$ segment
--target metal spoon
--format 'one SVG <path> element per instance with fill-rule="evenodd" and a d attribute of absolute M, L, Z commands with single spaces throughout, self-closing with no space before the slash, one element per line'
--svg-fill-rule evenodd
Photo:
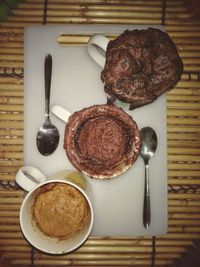
<path fill-rule="evenodd" d="M 141 141 L 141 149 L 140 154 L 144 161 L 145 167 L 145 180 L 144 195 L 143 214 L 143 224 L 146 229 L 149 227 L 151 219 L 150 200 L 150 195 L 149 176 L 149 160 L 154 154 L 156 150 L 157 146 L 157 136 L 154 130 L 150 127 L 145 127 L 140 130 Z"/>
<path fill-rule="evenodd" d="M 48 54 L 45 58 L 44 72 L 45 78 L 45 115 L 46 119 L 45 123 L 41 126 L 37 134 L 36 140 L 37 144 L 37 147 L 40 153 L 45 156 L 52 154 L 56 149 L 58 145 L 59 141 L 59 133 L 57 128 L 51 123 L 49 113 L 50 93 L 51 84 L 52 64 L 52 58 L 50 54 Z"/>

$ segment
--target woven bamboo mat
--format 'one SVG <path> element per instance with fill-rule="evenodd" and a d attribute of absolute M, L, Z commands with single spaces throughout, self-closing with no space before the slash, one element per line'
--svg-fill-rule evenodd
<path fill-rule="evenodd" d="M 46 10 L 44 0 L 28 0 L 20 3 L 13 11 L 7 21 L 1 22 L 0 29 L 0 267 L 4 264 L 8 266 L 104 266 L 153 266 L 153 261 L 155 266 L 176 266 L 176 262 L 180 260 L 183 254 L 190 252 L 200 238 L 200 118 L 200 20 L 195 19 L 183 4 L 181 0 L 155 0 L 151 1 L 145 0 L 136 1 L 132 0 L 81 0 L 49 0 Z M 15 174 L 18 168 L 23 165 L 23 32 L 24 26 L 46 23 L 80 23 L 163 24 L 176 45 L 184 63 L 184 72 L 180 81 L 167 96 L 168 173 L 168 208 L 169 212 L 168 221 L 168 233 L 155 239 L 151 237 L 92 237 L 80 248 L 76 251 L 67 255 L 55 256 L 44 254 L 32 248 L 22 236 L 19 224 L 19 209 L 25 194 L 14 183 Z M 75 39 L 71 42 L 87 42 L 84 38 Z M 64 38 L 61 42 L 67 42 Z"/>

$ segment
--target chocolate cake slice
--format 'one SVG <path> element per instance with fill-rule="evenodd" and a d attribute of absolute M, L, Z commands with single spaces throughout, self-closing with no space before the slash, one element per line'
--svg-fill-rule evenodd
<path fill-rule="evenodd" d="M 114 177 L 126 171 L 135 161 L 137 159 L 140 148 L 140 137 L 137 125 L 133 119 L 125 112 L 121 109 L 114 106 L 104 104 L 106 105 L 95 105 L 81 110 L 71 115 L 65 128 L 64 145 L 67 156 L 73 165 L 80 171 L 91 177 L 101 179 Z"/>
<path fill-rule="evenodd" d="M 132 109 L 151 103 L 163 93 L 174 85 L 179 80 L 183 70 L 183 64 L 181 59 L 173 42 L 168 35 L 168 34 L 158 29 L 153 28 L 149 28 L 144 30 L 135 30 L 131 31 L 127 30 L 115 39 L 108 43 L 106 54 L 106 61 L 105 66 L 101 74 L 101 78 L 104 83 L 104 89 L 112 103 L 117 99 L 130 104 L 130 109 Z"/>

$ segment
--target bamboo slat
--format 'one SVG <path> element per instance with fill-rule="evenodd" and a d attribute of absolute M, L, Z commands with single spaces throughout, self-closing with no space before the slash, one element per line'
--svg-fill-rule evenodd
<path fill-rule="evenodd" d="M 135 259 L 151 259 L 151 253 L 142 254 L 140 253 L 129 253 L 120 255 L 113 253 L 108 254 L 94 253 L 89 253 L 91 254 L 85 253 L 75 253 L 71 255 L 60 256 L 59 258 L 60 260 L 71 259 L 71 260 L 75 259 L 88 260 L 92 259 L 95 260 L 95 259 L 100 260 L 104 259 L 105 261 L 106 259 L 109 260 L 116 259 L 116 260 L 120 259 L 120 260 L 124 259 L 128 260 Z M 165 253 L 160 253 L 157 258 L 160 259 L 166 259 L 170 258 L 170 255 L 171 255 L 172 258 L 177 258 L 181 255 L 178 253 L 169 254 Z M 35 258 L 41 259 L 45 259 L 48 261 L 55 259 L 55 257 L 53 256 L 41 255 L 35 254 Z M 16 254 L 15 258 L 30 259 L 30 255 L 26 253 L 21 252 Z M 12 252 L 6 254 L 6 258 L 13 258 L 13 254 Z"/>
<path fill-rule="evenodd" d="M 87 11 L 97 11 L 101 10 L 101 12 L 105 11 L 116 12 L 116 15 L 120 10 L 125 11 L 133 11 L 131 12 L 138 11 L 145 12 L 145 15 L 147 12 L 147 14 L 152 11 L 152 13 L 160 14 L 162 10 L 162 6 L 140 5 L 134 5 L 134 3 L 126 5 L 111 5 L 101 4 L 100 6 L 98 5 L 92 4 L 94 5 L 83 6 L 85 5 L 66 4 L 61 7 L 59 4 L 55 3 L 49 3 L 48 9 L 49 11 L 48 15 L 53 15 L 56 13 L 61 11 L 62 10 L 63 12 L 67 11 L 71 11 L 71 12 L 76 10 Z M 85 15 L 88 15 L 86 12 Z M 68 13 L 64 13 L 62 14 L 66 14 Z"/>
<path fill-rule="evenodd" d="M 21 91 L 16 91 L 12 90 L 14 91 L 2 90 L 0 88 L 1 92 L 1 96 L 5 97 L 3 96 L 16 97 L 16 96 L 19 97 L 23 97 L 23 92 Z"/>
<path fill-rule="evenodd" d="M 8 211 L 12 212 L 15 211 L 14 215 L 15 214 L 16 214 L 17 211 L 17 215 L 21 205 L 21 203 L 17 204 L 12 204 L 6 205 L 3 203 L 4 204 L 0 204 L 0 213 L 1 215 L 3 210 L 4 211 L 10 212 Z"/>
<path fill-rule="evenodd" d="M 200 218 L 200 214 L 194 214 L 196 213 L 190 214 L 192 213 L 188 213 L 184 212 L 186 213 L 171 213 L 168 215 L 169 219 L 178 219 L 185 220 L 183 219 L 192 220 L 199 220 Z"/>
<path fill-rule="evenodd" d="M 11 61 L 3 60 L 1 61 L 0 62 L 0 68 L 23 68 L 23 62 L 21 61 Z"/>
<path fill-rule="evenodd" d="M 185 170 L 169 170 L 168 173 L 168 177 L 192 177 L 197 178 L 195 177 L 199 178 L 199 170 L 194 170 L 196 171 L 192 170 L 187 171 Z M 187 181 L 190 182 L 191 182 L 192 185 L 192 183 L 191 179 Z M 194 179 L 195 182 L 198 179 Z"/>
<path fill-rule="evenodd" d="M 0 196 L 3 197 L 1 196 L 12 197 L 16 197 L 20 196 L 20 197 L 24 195 L 24 191 L 16 190 L 18 191 L 8 190 L 3 189 L 5 190 L 0 190 Z"/>
<path fill-rule="evenodd" d="M 10 105 L 8 104 L 15 105 L 15 104 L 18 105 L 23 104 L 23 99 L 18 97 L 1 97 L 0 99 L 0 103 L 3 104 Z M 2 106 L 1 108 L 3 108 Z"/>
<path fill-rule="evenodd" d="M 185 207 L 173 206 L 175 207 L 169 206 L 168 208 L 168 212 L 175 212 L 180 213 L 178 212 L 182 213 L 184 212 L 188 213 L 186 212 L 191 213 L 200 213 L 200 207 L 193 207 L 191 210 L 191 207 L 187 207 L 183 206 Z"/>
<path fill-rule="evenodd" d="M 171 148 L 175 149 L 180 147 L 181 149 L 184 145 L 184 140 L 172 140 L 168 141 L 168 148 L 171 149 Z M 198 145 L 196 141 L 197 140 L 191 140 L 190 143 L 185 143 L 185 147 L 186 149 L 189 148 L 194 148 L 194 149 L 198 147 Z M 187 127 L 187 124 L 184 125 Z M 190 166 L 192 166 L 191 164 Z"/>
<path fill-rule="evenodd" d="M 1 216 L 4 217 L 11 217 L 16 218 L 14 217 L 18 218 L 19 216 L 19 212 L 17 211 L 10 211 L 4 210 L 2 211 L 1 209 Z"/>
<path fill-rule="evenodd" d="M 0 157 L 2 157 L 10 159 L 21 159 L 22 161 L 23 157 L 23 154 L 20 152 L 0 152 Z"/>
<path fill-rule="evenodd" d="M 151 1 L 152 0 L 145 2 L 147 1 L 136 1 L 135 3 L 131 0 L 124 0 L 123 3 L 127 5 L 147 6 L 151 6 L 149 5 L 156 6 L 161 6 L 162 4 L 163 3 L 159 0 L 157 0 Z M 81 4 L 83 5 L 98 4 L 98 5 L 105 4 L 105 0 L 79 0 L 67 1 L 65 0 L 64 3 L 75 4 L 75 3 L 80 5 Z M 121 0 L 109 0 L 109 4 L 114 5 L 118 4 L 121 5 Z M 49 3 L 55 3 L 55 0 L 49 0 Z M 59 3 L 63 3 L 63 1 L 58 0 L 58 2 L 56 1 L 57 5 Z M 41 3 L 43 1 L 41 0 L 36 0 L 37 3 Z M 27 1 L 30 2 L 30 1 L 31 0 Z"/>
<path fill-rule="evenodd" d="M 184 95 L 194 96 L 198 96 L 200 91 L 199 88 L 199 83 L 196 83 L 196 88 L 192 88 L 193 85 L 194 87 L 193 81 L 190 81 L 190 83 L 187 81 L 185 81 L 185 86 L 186 84 L 185 88 L 181 87 L 178 88 L 178 87 L 180 83 L 178 83 L 176 84 L 176 88 L 173 88 L 173 90 L 169 91 L 167 95 L 169 96 L 170 95 L 181 95 L 186 96 Z M 188 99 L 189 101 L 189 98 Z"/>
<path fill-rule="evenodd" d="M 27 246 L 12 246 L 4 245 L 6 246 L 2 246 L 0 247 L 1 251 L 11 251 L 15 252 L 13 251 L 18 252 L 30 252 L 31 248 Z"/>
<path fill-rule="evenodd" d="M 7 130 L 9 131 L 4 130 L 6 131 L 0 131 L 0 138 L 7 137 L 7 139 L 11 140 L 13 139 L 17 139 L 19 135 L 20 139 L 23 135 L 21 130 L 19 131 L 14 130 L 14 132 L 11 131 L 13 130 Z M 7 143 L 3 144 L 2 142 L 2 149 L 3 147 L 2 151 L 19 152 L 23 153 L 23 146 L 18 144 L 20 143 L 18 142 L 17 146 L 14 142 L 14 144 L 9 144 Z M 5 136 L 4 134 L 5 132 Z"/>
<path fill-rule="evenodd" d="M 185 162 L 195 162 L 199 163 L 200 161 L 200 160 L 199 156 L 193 155 L 175 155 L 171 154 L 170 156 L 170 160 L 173 161 L 177 161 L 182 162 L 180 161 Z"/>
<path fill-rule="evenodd" d="M 67 260 L 55 260 L 51 261 L 39 260 L 35 260 L 36 267 L 37 266 L 62 266 L 60 265 L 68 266 L 72 266 L 72 264 L 76 266 L 81 266 L 86 265 L 91 267 L 96 266 L 127 266 L 137 265 L 145 267 L 150 264 L 150 260 L 143 261 L 131 260 L 122 260 L 124 261 L 116 260 L 118 261 L 113 260 L 107 261 L 109 260 L 103 261 L 104 260 L 94 261 L 90 260 L 88 265 L 88 261 L 74 260 L 73 261 Z M 26 260 L 12 260 L 13 264 L 21 266 L 26 265 L 30 263 L 30 261 Z M 169 260 L 158 260 L 157 259 L 156 264 L 163 265 L 165 265 L 171 263 L 171 261 Z"/>
<path fill-rule="evenodd" d="M 168 166 L 169 170 L 181 170 L 179 169 L 185 170 L 189 170 L 187 169 L 194 170 L 200 170 L 200 167 L 197 161 L 197 164 L 196 162 L 194 163 L 195 162 L 191 163 L 185 164 L 185 162 L 173 162 L 169 161 Z"/>
<path fill-rule="evenodd" d="M 180 118 L 172 117 L 168 117 L 167 122 L 168 124 L 175 125 L 186 125 L 184 126 L 192 125 L 196 125 L 194 126 L 199 127 L 200 123 L 198 118 L 194 117 L 196 118 Z M 193 147 L 193 143 L 189 144 L 186 144 L 186 146 L 188 145 L 192 145 Z M 178 143 L 181 143 L 181 139 L 180 142 Z M 198 146 L 198 144 L 195 145 Z"/>
<path fill-rule="evenodd" d="M 0 204 L 14 204 L 18 203 L 21 204 L 23 200 L 23 197 L 14 198 L 10 197 L 3 197 L 5 198 L 1 197 L 0 202 Z"/>
<path fill-rule="evenodd" d="M 22 78 L 14 77 L 1 77 L 0 75 L 0 84 L 7 84 L 22 85 L 23 83 L 23 82 Z"/>
<path fill-rule="evenodd" d="M 9 127 L 8 128 L 22 129 L 23 125 L 23 122 L 8 121 L 1 121 L 0 123 L 0 127 L 3 128 Z"/>
<path fill-rule="evenodd" d="M 176 225 L 182 225 L 189 226 L 187 225 L 193 226 L 197 226 L 199 225 L 199 221 L 197 220 L 191 219 L 189 220 L 168 220 L 168 224 L 169 226 Z"/>
<path fill-rule="evenodd" d="M 198 194 L 188 194 L 190 193 L 186 194 L 180 194 L 172 193 L 168 193 L 168 199 L 189 199 L 193 200 L 200 199 L 200 195 Z"/>
<path fill-rule="evenodd" d="M 168 132 L 174 132 L 178 133 L 179 132 L 192 133 L 196 133 L 197 135 L 199 134 L 199 130 L 197 126 L 193 126 L 193 127 L 190 126 L 186 127 L 178 125 L 178 126 L 176 125 L 172 125 L 174 126 L 169 126 L 168 128 Z"/>
<path fill-rule="evenodd" d="M 168 153 L 171 154 L 186 154 L 191 155 L 191 154 L 195 155 L 199 155 L 200 153 L 200 149 L 199 147 L 193 148 L 195 147 L 189 148 L 182 148 L 184 147 L 178 148 L 178 147 L 174 149 L 175 148 L 170 148 L 169 146 L 168 151 Z"/>
<path fill-rule="evenodd" d="M 0 176 L 1 174 L 1 179 L 5 182 L 13 182 L 13 181 L 15 177 L 16 171 L 15 172 L 7 174 L 8 173 L 1 173 Z M 6 207 L 8 210 L 12 208 L 13 207 L 7 206 Z M 1 172 L 2 170 L 2 168 L 0 168 Z"/>
<path fill-rule="evenodd" d="M 8 121 L 23 121 L 23 115 L 18 113 L 19 114 L 11 114 L 13 113 L 9 114 L 2 113 L 1 116 L 2 121 L 5 121 L 3 120 Z"/>
<path fill-rule="evenodd" d="M 6 144 L 11 145 L 23 145 L 23 139 L 21 138 L 16 138 L 15 136 L 13 137 L 6 137 L 3 139 L 2 137 L 1 141 L 1 145 L 8 145 Z M 9 124 L 8 123 L 9 127 L 10 127 L 14 126 Z M 2 165 L 0 162 L 0 166 Z M 2 125 L 1 123 L 0 125 Z M 20 126 L 19 128 L 21 128 Z"/>
<path fill-rule="evenodd" d="M 20 231 L 20 227 L 18 223 L 17 225 L 15 224 L 9 224 L 11 225 L 7 224 L 8 225 L 4 224 L 0 224 L 0 233 L 3 232 L 19 232 Z"/>
<path fill-rule="evenodd" d="M 179 206 L 179 207 L 183 206 L 186 207 L 184 206 L 189 207 L 199 207 L 200 209 L 200 201 L 197 200 L 193 201 L 195 200 L 189 201 L 191 200 L 186 200 L 180 199 L 182 200 L 168 200 L 168 204 L 171 206 Z"/>
<path fill-rule="evenodd" d="M 179 140 L 181 139 L 186 141 L 186 140 L 190 141 L 192 140 L 196 140 L 198 142 L 200 138 L 199 135 L 200 134 L 192 133 L 178 133 L 168 132 L 168 138 L 172 140 Z"/>

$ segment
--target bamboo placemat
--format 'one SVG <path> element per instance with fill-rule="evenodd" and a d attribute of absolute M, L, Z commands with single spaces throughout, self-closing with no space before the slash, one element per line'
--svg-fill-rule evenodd
<path fill-rule="evenodd" d="M 0 267 L 3 263 L 9 266 L 104 266 L 151 266 L 153 261 L 156 266 L 175 266 L 184 254 L 189 252 L 196 246 L 196 242 L 200 239 L 200 130 L 200 20 L 194 18 L 184 5 L 181 0 L 155 0 L 151 1 L 117 0 L 72 0 L 48 0 L 28 0 L 19 3 L 13 10 L 7 21 L 2 21 L 0 27 Z M 180 80 L 173 90 L 168 93 L 167 98 L 168 176 L 168 209 L 169 213 L 168 220 L 168 233 L 155 239 L 151 237 L 92 237 L 80 248 L 76 251 L 67 255 L 55 256 L 44 254 L 32 248 L 23 237 L 19 225 L 19 210 L 25 193 L 15 185 L 14 179 L 17 169 L 23 165 L 23 31 L 25 26 L 36 24 L 40 25 L 46 23 L 74 23 L 147 24 L 163 24 L 175 43 L 184 62 L 184 72 Z M 71 42 L 80 44 L 86 42 L 88 38 L 72 37 Z M 62 38 L 61 42 L 66 42 L 66 38 Z"/>

